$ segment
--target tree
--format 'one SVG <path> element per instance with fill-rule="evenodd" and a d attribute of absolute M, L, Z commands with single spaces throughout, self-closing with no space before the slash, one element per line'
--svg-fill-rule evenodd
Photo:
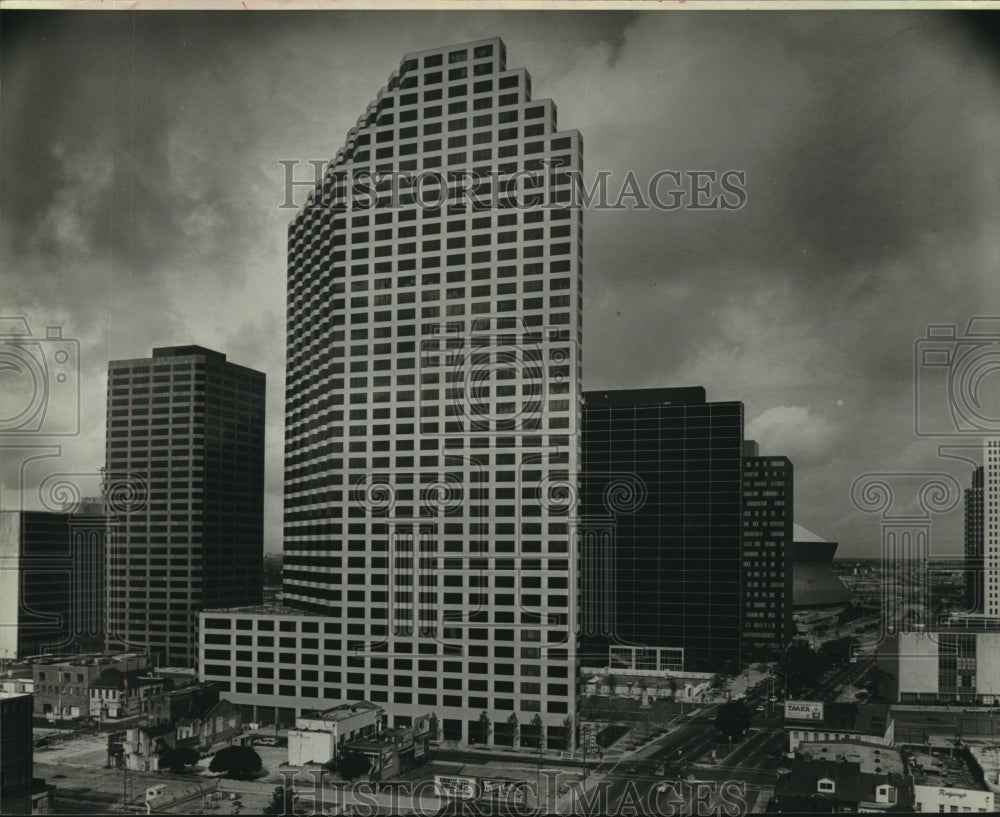
<path fill-rule="evenodd" d="M 238 746 L 230 746 L 222 749 L 213 757 L 209 767 L 210 772 L 221 773 L 228 777 L 239 779 L 251 779 L 259 773 L 262 767 L 261 757 L 250 747 Z"/>
<path fill-rule="evenodd" d="M 667 680 L 668 687 L 670 691 L 672 699 L 676 699 L 678 688 L 678 684 L 675 678 L 671 676 Z"/>
<path fill-rule="evenodd" d="M 817 658 L 824 664 L 828 666 L 842 666 L 850 662 L 852 651 L 859 643 L 856 638 L 848 636 L 827 642 L 820 646 Z"/>
<path fill-rule="evenodd" d="M 507 721 L 511 728 L 511 746 L 518 746 L 518 741 L 519 723 L 516 714 L 513 712 Z"/>
<path fill-rule="evenodd" d="M 428 721 L 429 727 L 429 740 L 437 740 L 439 733 L 439 721 L 436 713 L 432 713 L 429 717 Z"/>
<path fill-rule="evenodd" d="M 544 729 L 543 722 L 539 714 L 537 712 L 530 722 L 532 729 L 536 736 L 536 747 L 541 751 L 544 747 Z"/>
<path fill-rule="evenodd" d="M 165 746 L 158 754 L 159 760 L 159 767 L 174 772 L 179 772 L 186 766 L 194 765 L 199 761 L 199 754 L 195 749 L 187 747 L 178 747 L 174 748 Z"/>
<path fill-rule="evenodd" d="M 334 770 L 338 772 L 343 779 L 350 782 L 371 771 L 371 759 L 363 753 L 355 750 L 341 750 L 333 765 Z"/>
<path fill-rule="evenodd" d="M 787 688 L 793 692 L 799 690 L 814 687 L 821 677 L 823 670 L 823 664 L 816 652 L 805 641 L 797 640 L 791 644 L 779 660 L 779 670 Z"/>
<path fill-rule="evenodd" d="M 491 729 L 491 722 L 487 711 L 483 710 L 480 715 L 477 725 L 475 738 L 475 742 L 485 745 L 489 743 L 489 737 Z"/>
<path fill-rule="evenodd" d="M 291 788 L 287 789 L 283 786 L 277 786 L 274 790 L 271 802 L 263 809 L 263 814 L 268 815 L 290 815 L 294 813 L 294 806 L 293 802 L 294 796 Z"/>
<path fill-rule="evenodd" d="M 742 701 L 727 701 L 719 710 L 715 719 L 715 724 L 717 728 L 723 735 L 731 740 L 737 740 L 742 737 L 751 724 L 752 712 Z"/>

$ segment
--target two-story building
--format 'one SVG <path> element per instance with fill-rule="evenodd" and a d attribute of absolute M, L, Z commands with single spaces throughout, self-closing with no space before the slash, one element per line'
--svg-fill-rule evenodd
<path fill-rule="evenodd" d="M 148 669 L 149 658 L 141 654 L 116 654 L 95 653 L 81 656 L 44 658 L 34 660 L 31 667 L 35 704 L 35 714 L 62 720 L 85 718 L 92 715 L 90 688 L 106 669 L 113 668 L 122 672 Z"/>
<path fill-rule="evenodd" d="M 240 708 L 224 698 L 205 708 L 193 710 L 177 721 L 177 743 L 184 745 L 192 745 L 204 752 L 217 744 L 228 743 L 243 733 L 243 724 Z"/>
<path fill-rule="evenodd" d="M 847 703 L 827 703 L 816 701 L 786 701 L 784 705 L 784 728 L 788 741 L 788 752 L 793 753 L 801 742 L 819 742 L 859 740 L 870 744 L 892 746 L 894 742 L 894 722 L 888 704 Z"/>
<path fill-rule="evenodd" d="M 912 811 L 914 807 L 913 779 L 906 773 L 904 761 L 899 751 L 883 745 L 850 740 L 825 743 L 800 743 L 793 759 L 790 772 L 779 776 L 769 811 L 782 813 L 821 812 L 865 812 Z"/>
<path fill-rule="evenodd" d="M 963 748 L 956 752 L 953 747 L 927 750 L 923 747 L 908 751 L 909 767 L 914 779 L 915 812 L 954 812 L 997 813 L 996 794 L 983 782 L 983 771 L 969 752 Z"/>
<path fill-rule="evenodd" d="M 381 708 L 368 702 L 359 701 L 345 704 L 329 709 L 306 712 L 295 720 L 295 728 L 288 731 L 288 764 L 294 766 L 301 766 L 313 763 L 323 764 L 334 760 L 341 745 L 351 740 L 376 734 L 379 730 L 384 712 Z"/>
<path fill-rule="evenodd" d="M 117 719 L 147 713 L 150 698 L 154 695 L 163 692 L 168 683 L 160 678 L 135 671 L 124 672 L 112 667 L 105 669 L 91 685 L 89 691 L 89 711 L 92 718 L 106 718 Z"/>

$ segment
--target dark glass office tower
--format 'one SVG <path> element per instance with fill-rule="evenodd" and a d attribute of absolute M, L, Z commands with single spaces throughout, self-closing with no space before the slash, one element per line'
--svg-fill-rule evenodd
<path fill-rule="evenodd" d="M 793 467 L 788 458 L 781 456 L 760 456 L 756 442 L 745 441 L 743 467 L 743 558 L 744 638 L 750 642 L 781 650 L 790 642 L 794 635 L 792 612 L 793 488 Z"/>
<path fill-rule="evenodd" d="M 742 608 L 741 585 L 743 404 L 738 402 L 707 403 L 704 388 L 650 389 L 585 393 L 582 515 L 587 526 L 608 525 L 613 539 L 613 634 L 604 638 L 585 635 L 588 653 L 606 643 L 613 666 L 714 671 L 724 669 L 737 670 L 740 664 Z M 584 622 L 593 589 L 592 561 L 584 558 Z M 615 501 L 615 494 L 629 493 L 628 503 Z"/>
<path fill-rule="evenodd" d="M 202 608 L 260 603 L 262 592 L 265 374 L 226 361 L 226 355 L 197 346 L 154 348 L 152 358 L 109 362 L 106 480 L 112 486 L 127 486 L 132 493 L 123 513 L 116 496 L 108 497 L 109 511 L 116 514 L 116 534 L 108 548 L 107 616 L 109 648 L 144 649 L 157 660 L 172 665 L 195 666 L 195 617 Z"/>
<path fill-rule="evenodd" d="M 0 511 L 0 559 L 5 567 L 0 574 L 0 654 L 7 659 L 47 653 L 64 653 L 103 649 L 105 549 L 107 530 L 102 503 L 78 503 L 73 514 L 36 511 Z"/>

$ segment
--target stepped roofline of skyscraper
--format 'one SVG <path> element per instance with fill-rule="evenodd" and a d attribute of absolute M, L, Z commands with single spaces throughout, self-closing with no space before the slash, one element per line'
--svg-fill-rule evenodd
<path fill-rule="evenodd" d="M 489 45 L 498 45 L 504 52 L 506 49 L 506 45 L 502 38 L 498 36 L 494 36 L 477 40 L 443 45 L 434 48 L 421 50 L 421 51 L 407 53 L 400 62 L 401 65 L 405 64 L 407 60 L 424 57 L 423 56 L 435 54 L 444 51 L 457 51 L 474 47 Z"/>
<path fill-rule="evenodd" d="M 668 405 L 703 404 L 707 402 L 705 388 L 701 386 L 686 387 L 656 388 L 588 391 L 584 393 L 585 408 L 607 408 L 642 405 Z"/>

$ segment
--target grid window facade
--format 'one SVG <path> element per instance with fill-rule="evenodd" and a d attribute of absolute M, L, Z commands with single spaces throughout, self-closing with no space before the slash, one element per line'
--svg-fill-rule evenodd
<path fill-rule="evenodd" d="M 964 489 L 964 546 L 966 581 L 966 607 L 969 612 L 984 612 L 984 594 L 986 577 L 984 571 L 985 543 L 984 512 L 984 493 L 983 489 L 984 467 L 979 467 L 973 473 L 971 488 Z"/>
<path fill-rule="evenodd" d="M 782 649 L 792 640 L 794 633 L 792 614 L 792 575 L 791 556 L 793 544 L 793 470 L 791 462 L 786 457 L 744 456 L 743 463 L 743 549 L 744 640 Z"/>
<path fill-rule="evenodd" d="M 1000 616 L 1000 440 L 992 439 L 987 441 L 985 448 L 983 475 L 983 585 L 984 609 L 987 616 L 992 617 Z"/>
<path fill-rule="evenodd" d="M 503 42 L 494 39 L 407 56 L 351 132 L 328 172 L 289 228 L 283 593 L 286 605 L 324 616 L 339 627 L 337 695 L 375 701 L 397 716 L 418 716 L 432 709 L 451 722 L 475 721 L 483 709 L 493 721 L 506 722 L 512 713 L 539 713 L 548 726 L 559 727 L 575 713 L 575 594 L 578 566 L 572 535 L 573 510 L 544 500 L 543 485 L 579 471 L 582 213 L 569 205 L 569 183 L 561 169 L 583 170 L 580 134 L 557 131 L 554 102 L 531 100 L 531 79 L 524 69 L 508 70 Z M 409 184 L 405 174 L 437 171 L 449 180 L 466 172 L 480 181 L 476 202 L 451 194 L 432 207 L 436 190 Z M 399 191 L 378 183 L 366 202 L 347 194 L 361 173 L 400 173 Z M 547 679 L 517 693 L 516 677 Z M 545 187 L 551 207 L 535 206 L 534 196 Z"/>
<path fill-rule="evenodd" d="M 119 518 L 115 538 L 107 549 L 107 648 L 144 648 L 170 665 L 195 666 L 195 615 L 205 607 L 259 603 L 262 595 L 265 374 L 227 362 L 225 355 L 198 347 L 155 348 L 152 358 L 109 362 L 106 470 L 111 474 L 130 474 L 146 492 L 145 501 Z"/>

